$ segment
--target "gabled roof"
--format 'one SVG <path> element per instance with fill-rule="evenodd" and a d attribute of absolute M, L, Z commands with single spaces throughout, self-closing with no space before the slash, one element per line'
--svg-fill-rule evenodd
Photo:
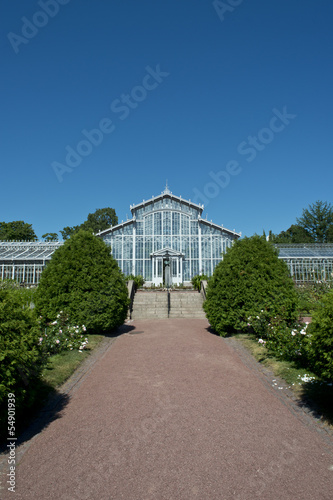
<path fill-rule="evenodd" d="M 210 226 L 228 233 L 238 237 L 242 237 L 241 236 L 242 233 L 238 233 L 234 230 L 230 230 L 224 227 L 212 222 L 213 221 L 209 221 L 206 219 L 202 219 L 204 218 L 199 217 L 198 221 L 206 224 Z"/>
<path fill-rule="evenodd" d="M 172 257 L 172 256 L 176 257 L 177 256 L 184 256 L 184 254 L 178 251 L 176 251 L 170 248 L 164 248 L 160 250 L 158 250 L 156 251 L 151 253 L 150 256 L 166 256 L 166 254 L 167 254 Z"/>
<path fill-rule="evenodd" d="M 114 226 L 110 226 L 110 227 L 104 230 L 94 234 L 97 236 L 101 236 L 107 234 L 107 233 L 115 230 L 125 226 L 134 222 L 134 219 L 132 218 L 122 222 Z"/>
<path fill-rule="evenodd" d="M 167 185 L 165 189 L 159 196 L 153 197 L 147 200 L 143 200 L 141 203 L 134 205 L 130 205 L 130 208 L 132 213 L 138 209 L 142 207 L 152 203 L 161 200 L 159 199 L 168 198 L 173 199 L 181 203 L 183 203 L 198 210 L 199 210 L 200 215 L 204 209 L 204 205 L 197 204 L 189 200 L 183 199 L 180 195 L 179 197 L 172 194 L 172 192 L 168 189 Z"/>

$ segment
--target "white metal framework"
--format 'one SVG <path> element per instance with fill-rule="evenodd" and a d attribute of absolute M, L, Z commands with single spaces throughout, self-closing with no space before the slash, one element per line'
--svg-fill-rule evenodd
<path fill-rule="evenodd" d="M 295 282 L 308 282 L 329 281 L 333 280 L 333 244 L 276 244 L 275 246 L 279 252 L 279 258 L 284 260 L 287 263 L 291 277 L 293 278 Z"/>
<path fill-rule="evenodd" d="M 39 283 L 41 273 L 46 264 L 51 258 L 54 251 L 62 245 L 62 242 L 0 242 L 0 277 L 2 280 L 7 279 L 12 279 L 28 285 Z"/>
<path fill-rule="evenodd" d="M 201 217 L 204 207 L 174 195 L 166 188 L 160 195 L 136 205 L 131 206 L 132 219 L 126 221 L 97 234 L 111 247 L 112 253 L 124 274 L 142 275 L 149 284 L 161 285 L 165 280 L 165 267 L 166 263 L 170 264 L 171 284 L 178 284 L 190 281 L 193 276 L 199 274 L 204 274 L 211 276 L 216 266 L 222 259 L 223 254 L 232 244 L 233 240 L 238 239 L 240 234 L 208 221 Z"/>
<path fill-rule="evenodd" d="M 221 254 L 241 235 L 201 218 L 203 207 L 174 196 L 166 190 L 160 196 L 131 207 L 133 218 L 98 234 L 111 246 L 112 252 L 125 275 L 132 274 L 142 274 L 148 282 L 160 285 L 165 277 L 165 263 L 169 262 L 172 283 L 177 284 L 188 281 L 196 274 L 202 273 L 211 275 L 217 263 L 222 259 Z M 38 285 L 42 271 L 54 252 L 64 242 L 0 242 L 0 279 L 12 279 L 27 285 Z M 292 278 L 297 282 L 305 282 L 328 281 L 333 279 L 333 244 L 276 244 L 280 257 L 287 263 Z"/>

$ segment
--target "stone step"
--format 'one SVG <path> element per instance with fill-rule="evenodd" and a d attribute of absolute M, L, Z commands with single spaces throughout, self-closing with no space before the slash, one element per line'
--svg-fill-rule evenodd
<path fill-rule="evenodd" d="M 170 310 L 169 318 L 178 318 L 197 319 L 205 319 L 206 317 L 204 313 L 183 313 L 185 312 L 180 313 L 172 312 Z"/>
<path fill-rule="evenodd" d="M 205 314 L 202 308 L 203 301 L 201 294 L 193 290 L 189 291 L 170 291 L 170 310 L 168 315 L 168 293 L 164 291 L 138 291 L 135 295 L 133 304 L 132 319 L 156 318 L 191 318 L 198 319 L 205 318 Z"/>
<path fill-rule="evenodd" d="M 168 318 L 168 314 L 167 311 L 163 313 L 155 314 L 154 314 L 150 312 L 149 311 L 144 313 L 143 311 L 142 313 L 135 311 L 133 311 L 132 315 L 132 319 L 166 319 Z"/>

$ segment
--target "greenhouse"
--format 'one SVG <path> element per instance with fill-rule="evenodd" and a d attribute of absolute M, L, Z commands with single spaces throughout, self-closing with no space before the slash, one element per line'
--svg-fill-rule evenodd
<path fill-rule="evenodd" d="M 329 281 L 333 279 L 333 244 L 276 244 L 275 246 L 279 252 L 279 258 L 285 261 L 288 266 L 290 274 L 295 282 L 310 282 Z"/>
<path fill-rule="evenodd" d="M 62 245 L 62 242 L 2 242 L 0 244 L 0 277 L 2 280 L 7 279 L 12 279 L 23 284 L 32 285 L 39 283 L 40 276 L 47 262 L 50 260 L 53 253 L 58 247 Z"/>
<path fill-rule="evenodd" d="M 203 206 L 173 195 L 167 187 L 160 195 L 130 207 L 132 218 L 97 234 L 110 246 L 112 253 L 124 274 L 142 275 L 147 283 L 157 286 L 164 284 L 177 285 L 189 283 L 192 277 L 198 274 L 204 274 L 211 276 L 215 267 L 220 261 L 227 248 L 231 246 L 234 240 L 239 238 L 240 234 L 202 218 Z"/>
<path fill-rule="evenodd" d="M 241 234 L 217 224 L 202 217 L 204 206 L 174 195 L 166 188 L 161 194 L 135 205 L 130 206 L 131 218 L 101 232 L 96 235 L 105 241 L 125 276 L 131 275 L 143 275 L 147 285 L 179 285 L 189 283 L 192 277 L 199 274 L 212 275 L 216 266 L 222 259 L 225 252 Z M 55 250 L 61 246 L 64 242 L 8 242 L 0 241 L 0 279 L 13 279 L 24 285 L 35 285 L 39 283 L 41 273 Z M 279 252 L 279 258 L 285 261 L 295 282 L 306 282 L 327 281 L 333 279 L 333 244 L 274 244 Z"/>

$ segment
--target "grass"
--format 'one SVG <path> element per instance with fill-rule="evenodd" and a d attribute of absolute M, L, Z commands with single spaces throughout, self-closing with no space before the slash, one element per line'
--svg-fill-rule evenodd
<path fill-rule="evenodd" d="M 88 344 L 86 349 L 81 352 L 77 350 L 67 351 L 51 356 L 48 364 L 42 373 L 43 382 L 52 389 L 55 390 L 65 382 L 75 371 L 84 359 L 86 359 L 94 348 L 105 338 L 101 335 L 88 335 Z"/>
<path fill-rule="evenodd" d="M 266 348 L 258 343 L 255 337 L 249 334 L 239 334 L 232 336 L 238 341 L 251 353 L 258 362 L 273 372 L 275 376 L 279 377 L 285 381 L 288 386 L 292 389 L 296 397 L 308 406 L 311 410 L 320 415 L 321 421 L 333 429 L 333 387 L 323 381 L 313 373 L 307 369 L 299 367 L 296 363 L 278 359 L 268 354 Z M 305 375 L 311 377 L 315 377 L 315 380 L 308 382 L 302 382 L 301 378 Z"/>

